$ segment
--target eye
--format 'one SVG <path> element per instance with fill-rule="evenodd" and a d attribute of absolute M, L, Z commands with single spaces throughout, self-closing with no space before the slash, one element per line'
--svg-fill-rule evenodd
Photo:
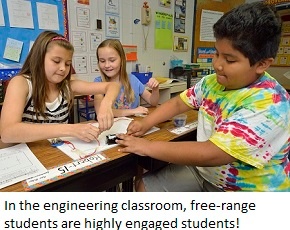
<path fill-rule="evenodd" d="M 230 64 L 237 62 L 234 60 L 228 60 L 227 58 L 226 62 Z"/>

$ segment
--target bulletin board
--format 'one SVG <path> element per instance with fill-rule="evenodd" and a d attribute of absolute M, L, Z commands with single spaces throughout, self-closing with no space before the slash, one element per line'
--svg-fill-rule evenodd
<path fill-rule="evenodd" d="M 41 32 L 45 30 L 52 30 L 65 36 L 68 37 L 67 3 L 67 0 L 37 0 L 33 1 L 13 0 L 1 0 L 4 21 L 4 25 L 0 26 L 1 35 L 0 44 L 0 63 L 11 65 L 16 64 L 23 64 L 34 41 Z M 16 43 L 19 49 L 20 55 L 19 59 L 10 59 L 11 55 L 7 55 L 8 52 L 7 45 L 14 51 L 13 41 Z M 32 23 L 27 27 L 25 23 L 21 24 L 23 14 L 26 14 L 24 18 L 32 18 Z M 51 25 L 53 21 L 58 22 Z M 18 21 L 21 26 L 16 25 Z M 10 3 L 10 8 L 7 7 Z M 26 9 L 23 11 L 23 6 Z M 29 14 L 31 11 L 32 17 Z"/>
<path fill-rule="evenodd" d="M 290 66 L 290 20 L 288 21 L 283 21 L 282 26 L 282 34 L 280 43 L 277 55 L 274 62 L 273 66 Z"/>
<path fill-rule="evenodd" d="M 203 10 L 207 10 L 219 12 L 226 12 L 239 5 L 245 2 L 245 0 L 234 0 L 236 1 L 228 0 L 219 1 L 205 0 L 197 0 L 195 1 L 196 7 L 195 5 L 196 12 L 193 25 L 194 25 L 192 38 L 193 37 L 194 38 L 192 47 L 194 47 L 192 54 L 192 63 L 196 62 L 197 54 L 197 47 L 214 47 L 214 42 L 204 41 L 200 41 L 201 25 L 201 18 L 202 12 Z"/>
<path fill-rule="evenodd" d="M 281 40 L 279 46 L 278 52 L 274 62 L 275 63 L 271 66 L 288 67 L 290 66 L 290 1 L 287 2 L 289 3 L 284 3 L 287 1 L 281 1 L 281 3 L 276 3 L 275 6 L 280 17 L 282 22 L 282 29 Z"/>

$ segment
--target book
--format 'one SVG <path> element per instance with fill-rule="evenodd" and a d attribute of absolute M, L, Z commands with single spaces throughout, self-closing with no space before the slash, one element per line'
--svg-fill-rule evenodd
<path fill-rule="evenodd" d="M 163 77 L 155 77 L 156 80 L 161 84 L 168 84 L 178 82 L 184 82 L 184 80 L 182 79 L 169 78 Z"/>

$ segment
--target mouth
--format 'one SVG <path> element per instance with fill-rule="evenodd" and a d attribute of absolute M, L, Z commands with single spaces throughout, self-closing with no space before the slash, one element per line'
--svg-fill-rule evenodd
<path fill-rule="evenodd" d="M 65 78 L 65 75 L 63 74 L 57 74 L 55 75 L 59 78 Z"/>
<path fill-rule="evenodd" d="M 217 78 L 227 78 L 227 76 L 222 74 L 216 74 Z"/>
<path fill-rule="evenodd" d="M 224 84 L 227 82 L 227 77 L 228 76 L 224 75 L 217 74 L 216 76 L 217 82 L 218 82 L 223 85 Z"/>

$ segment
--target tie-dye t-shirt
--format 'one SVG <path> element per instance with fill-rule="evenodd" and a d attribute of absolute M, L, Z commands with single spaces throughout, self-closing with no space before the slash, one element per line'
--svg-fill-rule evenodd
<path fill-rule="evenodd" d="M 209 140 L 230 155 L 237 159 L 235 162 L 229 164 L 216 167 L 198 167 L 200 174 L 208 181 L 225 191 L 290 191 L 290 182 L 289 178 L 290 164 L 287 155 L 290 149 L 290 97 L 286 90 L 273 78 L 267 73 L 259 79 L 259 80 L 247 87 L 236 90 L 224 90 L 224 86 L 220 85 L 216 80 L 216 74 L 206 76 L 197 84 L 193 87 L 181 93 L 181 97 L 184 102 L 191 107 L 199 109 L 197 135 L 197 141 L 204 141 Z"/>
<path fill-rule="evenodd" d="M 124 90 L 124 86 L 121 87 L 120 92 L 114 104 L 114 108 L 117 109 L 132 109 L 137 108 L 140 104 L 140 97 L 143 93 L 145 89 L 145 85 L 141 82 L 140 81 L 135 75 L 131 74 L 127 77 L 129 77 L 130 83 L 132 88 L 134 92 L 135 100 L 131 103 L 129 103 L 125 95 Z M 102 78 L 99 76 L 94 79 L 94 82 L 102 82 Z"/>

